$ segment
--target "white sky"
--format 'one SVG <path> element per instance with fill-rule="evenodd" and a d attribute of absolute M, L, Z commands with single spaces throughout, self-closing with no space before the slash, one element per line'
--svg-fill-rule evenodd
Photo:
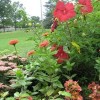
<path fill-rule="evenodd" d="M 37 16 L 41 17 L 41 13 L 40 0 L 10 0 L 13 2 L 18 1 L 24 5 L 22 6 L 26 8 L 25 11 L 26 11 L 28 15 L 33 16 Z M 42 14 L 44 15 L 45 9 L 45 7 L 43 5 L 45 5 L 45 2 L 49 1 L 47 0 L 41 0 L 42 2 L 42 11 L 43 13 Z M 44 17 L 44 16 L 43 16 L 43 17 Z"/>

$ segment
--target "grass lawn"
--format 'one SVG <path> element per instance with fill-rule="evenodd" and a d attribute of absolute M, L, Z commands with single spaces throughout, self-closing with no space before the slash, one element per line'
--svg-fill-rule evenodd
<path fill-rule="evenodd" d="M 7 51 L 7 53 L 11 53 L 14 52 L 14 47 L 11 45 L 9 45 L 9 41 L 14 39 L 18 39 L 19 41 L 18 45 L 17 43 L 16 45 L 19 55 L 24 56 L 26 56 L 27 52 L 31 50 L 32 50 L 33 41 L 32 40 L 28 41 L 27 40 L 28 38 L 34 36 L 33 32 L 29 32 L 19 31 L 14 31 L 14 32 L 0 33 L 0 54 L 2 54 L 2 52 Z"/>

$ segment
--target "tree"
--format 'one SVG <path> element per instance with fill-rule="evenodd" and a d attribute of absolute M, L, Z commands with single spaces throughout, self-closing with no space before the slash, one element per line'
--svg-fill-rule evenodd
<path fill-rule="evenodd" d="M 11 16 L 11 11 L 12 11 L 11 2 L 10 0 L 0 0 L 0 21 L 2 26 L 2 25 L 5 33 L 5 25 L 8 24 L 7 21 L 9 22 L 10 20 L 9 19 L 10 19 Z M 9 21 L 8 21 L 9 20 Z"/>
<path fill-rule="evenodd" d="M 30 20 L 31 20 L 31 22 L 35 27 L 37 23 L 40 23 L 40 18 L 37 16 L 32 16 Z"/>
<path fill-rule="evenodd" d="M 21 4 L 18 2 L 14 2 L 12 5 L 12 19 L 14 23 L 15 30 L 16 30 L 17 24 L 17 22 L 21 19 L 20 10 L 24 9 L 22 4 Z"/>
<path fill-rule="evenodd" d="M 27 23 L 28 23 L 29 19 L 28 20 L 27 14 L 24 9 L 22 9 L 18 11 L 20 18 L 20 19 L 17 23 L 18 26 L 25 28 Z"/>
<path fill-rule="evenodd" d="M 43 21 L 43 26 L 46 28 L 50 28 L 51 24 L 52 24 L 52 20 L 53 16 L 52 13 L 56 4 L 57 0 L 48 0 L 50 1 L 46 2 L 45 6 L 46 8 L 45 19 Z"/>

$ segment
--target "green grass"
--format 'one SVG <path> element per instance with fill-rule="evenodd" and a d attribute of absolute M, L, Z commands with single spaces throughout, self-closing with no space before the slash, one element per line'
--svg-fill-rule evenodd
<path fill-rule="evenodd" d="M 31 50 L 32 50 L 33 46 L 33 41 L 32 40 L 28 41 L 27 40 L 28 38 L 34 36 L 33 32 L 27 32 L 27 33 L 23 31 L 16 31 L 14 32 L 0 33 L 0 53 L 4 52 L 4 51 L 8 50 L 8 53 L 10 53 L 14 52 L 14 47 L 11 45 L 9 45 L 9 41 L 14 39 L 18 39 L 19 41 L 18 45 L 17 43 L 16 45 L 19 55 L 24 56 L 26 56 L 27 52 Z"/>

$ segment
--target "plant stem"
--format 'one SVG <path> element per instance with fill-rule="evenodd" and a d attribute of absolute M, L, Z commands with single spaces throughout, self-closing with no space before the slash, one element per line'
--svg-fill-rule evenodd
<path fill-rule="evenodd" d="M 67 22 L 67 27 L 69 34 L 70 38 L 70 42 L 72 42 L 72 37 L 70 29 L 68 24 Z"/>
<path fill-rule="evenodd" d="M 18 56 L 18 53 L 15 45 L 14 44 L 15 51 L 17 56 Z"/>
<path fill-rule="evenodd" d="M 67 28 L 69 33 L 70 41 L 69 49 L 71 49 L 71 47 L 72 37 L 71 33 L 72 34 L 68 24 L 66 21 Z"/>
<path fill-rule="evenodd" d="M 17 57 L 17 63 L 20 64 L 18 54 L 15 44 L 14 46 L 15 50 L 16 54 L 15 54 Z"/>

